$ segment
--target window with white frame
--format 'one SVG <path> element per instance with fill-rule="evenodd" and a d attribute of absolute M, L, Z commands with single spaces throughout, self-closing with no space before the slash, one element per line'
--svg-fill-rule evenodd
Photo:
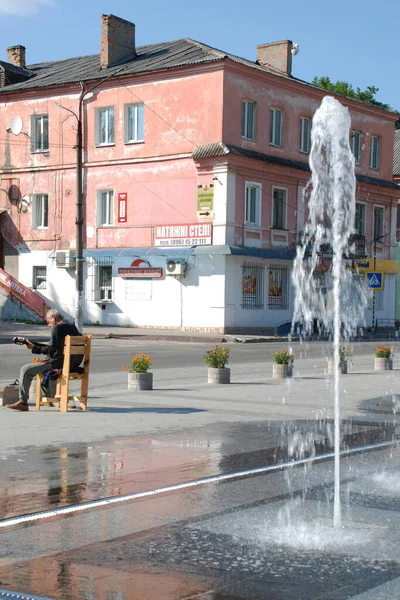
<path fill-rule="evenodd" d="M 286 217 L 287 195 L 287 190 L 279 188 L 273 188 L 272 220 L 272 228 L 282 229 L 286 229 Z"/>
<path fill-rule="evenodd" d="M 97 194 L 97 225 L 101 226 L 108 225 L 113 225 L 114 221 L 114 194 L 113 190 L 99 190 Z"/>
<path fill-rule="evenodd" d="M 49 150 L 49 132 L 48 115 L 33 115 L 31 118 L 31 152 L 44 152 Z"/>
<path fill-rule="evenodd" d="M 103 303 L 104 302 L 112 302 L 114 293 L 112 271 L 113 257 L 104 256 L 97 258 L 95 266 L 94 293 L 94 298 L 95 302 Z"/>
<path fill-rule="evenodd" d="M 270 144 L 276 146 L 283 146 L 283 111 L 273 108 L 270 112 Z"/>
<path fill-rule="evenodd" d="M 32 216 L 32 228 L 48 228 L 48 194 L 34 194 L 33 197 Z"/>
<path fill-rule="evenodd" d="M 355 162 L 356 165 L 360 164 L 361 160 L 361 143 L 362 139 L 361 132 L 357 131 L 353 131 L 351 134 L 351 146 L 352 152 L 354 156 Z"/>
<path fill-rule="evenodd" d="M 32 288 L 35 289 L 41 290 L 46 289 L 47 274 L 47 270 L 46 266 L 34 266 L 33 269 L 32 284 Z"/>
<path fill-rule="evenodd" d="M 370 151 L 370 161 L 369 165 L 370 167 L 375 169 L 379 169 L 380 165 L 380 138 L 376 136 L 371 136 Z"/>
<path fill-rule="evenodd" d="M 257 183 L 250 182 L 246 182 L 245 187 L 245 224 L 249 225 L 260 226 L 261 224 L 261 190 L 262 192 L 261 184 Z"/>
<path fill-rule="evenodd" d="M 307 117 L 301 117 L 300 122 L 300 151 L 303 153 L 310 153 L 311 143 L 311 119 Z"/>
<path fill-rule="evenodd" d="M 96 110 L 96 145 L 107 145 L 114 144 L 115 139 L 114 120 L 114 107 L 108 107 L 106 108 L 101 108 Z"/>
<path fill-rule="evenodd" d="M 254 140 L 255 138 L 255 129 L 256 107 L 256 103 L 251 101 L 242 101 L 242 137 L 247 139 Z"/>
<path fill-rule="evenodd" d="M 366 213 L 366 205 L 361 203 L 356 202 L 355 219 L 355 234 L 365 236 Z"/>
<path fill-rule="evenodd" d="M 374 239 L 379 238 L 377 237 L 382 237 L 384 233 L 384 208 L 375 206 L 373 215 L 374 217 L 373 231 L 373 235 Z"/>
<path fill-rule="evenodd" d="M 142 103 L 133 104 L 125 105 L 125 142 L 130 143 L 144 141 L 144 104 Z"/>

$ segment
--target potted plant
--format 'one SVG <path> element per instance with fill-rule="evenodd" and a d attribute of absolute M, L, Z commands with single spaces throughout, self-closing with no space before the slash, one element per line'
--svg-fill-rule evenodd
<path fill-rule="evenodd" d="M 153 373 L 149 372 L 152 362 L 150 355 L 144 354 L 136 354 L 132 359 L 128 367 L 124 366 L 124 370 L 128 371 L 128 389 L 143 390 L 149 390 L 153 389 Z"/>
<path fill-rule="evenodd" d="M 347 374 L 348 370 L 348 362 L 352 362 L 352 357 L 353 355 L 352 348 L 343 344 L 339 344 L 339 369 L 342 374 Z M 328 361 L 328 373 L 332 374 L 334 371 L 334 349 L 332 349 L 329 356 Z"/>
<path fill-rule="evenodd" d="M 203 359 L 208 367 L 208 384 L 225 384 L 230 383 L 230 369 L 226 365 L 228 364 L 230 352 L 230 348 L 223 348 L 220 346 L 216 345 L 214 349 L 207 350 L 203 356 Z"/>
<path fill-rule="evenodd" d="M 381 345 L 376 348 L 375 353 L 375 370 L 393 370 L 393 352 L 391 346 Z"/>
<path fill-rule="evenodd" d="M 285 350 L 280 350 L 272 354 L 274 362 L 273 363 L 273 378 L 282 378 L 291 377 L 293 370 L 294 356 L 289 351 Z"/>

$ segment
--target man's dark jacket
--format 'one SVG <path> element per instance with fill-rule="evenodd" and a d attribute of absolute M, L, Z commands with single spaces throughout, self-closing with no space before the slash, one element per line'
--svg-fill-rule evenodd
<path fill-rule="evenodd" d="M 74 324 L 62 321 L 54 325 L 51 331 L 51 337 L 48 344 L 35 344 L 32 350 L 32 354 L 45 354 L 49 356 L 49 365 L 55 369 L 62 369 L 63 365 L 65 337 L 68 335 L 73 336 L 80 336 L 82 335 Z M 80 365 L 83 359 L 84 355 L 71 355 L 70 366 L 71 372 L 74 372 Z"/>

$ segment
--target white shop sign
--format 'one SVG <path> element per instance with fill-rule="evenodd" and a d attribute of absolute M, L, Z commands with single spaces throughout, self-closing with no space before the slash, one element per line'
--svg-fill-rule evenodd
<path fill-rule="evenodd" d="M 155 229 L 155 246 L 177 247 L 182 246 L 212 245 L 212 223 L 194 223 L 196 224 L 158 225 Z"/>

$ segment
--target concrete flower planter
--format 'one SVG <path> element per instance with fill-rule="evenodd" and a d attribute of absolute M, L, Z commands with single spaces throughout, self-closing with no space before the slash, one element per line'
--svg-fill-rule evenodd
<path fill-rule="evenodd" d="M 208 367 L 208 384 L 230 384 L 230 368 L 226 367 L 222 368 L 214 368 Z"/>
<path fill-rule="evenodd" d="M 279 379 L 291 377 L 293 372 L 293 365 L 291 364 L 283 364 L 273 363 L 273 378 L 281 378 Z"/>
<path fill-rule="evenodd" d="M 378 371 L 387 370 L 393 370 L 393 359 L 391 358 L 383 358 L 375 357 L 375 370 L 380 370 Z"/>
<path fill-rule="evenodd" d="M 128 373 L 128 389 L 137 390 L 153 390 L 153 372 L 137 373 L 133 373 Z"/>
<path fill-rule="evenodd" d="M 348 372 L 348 361 L 339 361 L 339 372 L 342 374 L 347 374 Z M 333 374 L 334 372 L 334 360 L 332 359 L 328 359 L 328 374 Z"/>

